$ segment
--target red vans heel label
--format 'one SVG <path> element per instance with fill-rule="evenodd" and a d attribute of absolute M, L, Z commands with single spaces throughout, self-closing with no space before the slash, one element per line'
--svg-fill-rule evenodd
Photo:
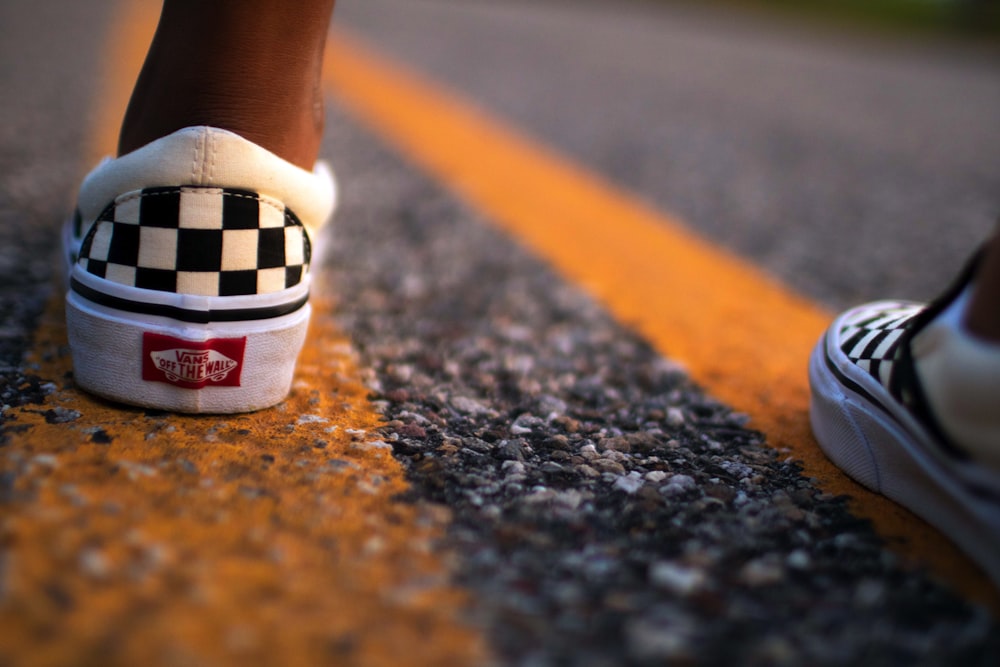
<path fill-rule="evenodd" d="M 142 376 L 145 381 L 163 382 L 185 388 L 198 389 L 209 386 L 239 387 L 247 338 L 210 339 L 206 341 L 189 341 L 147 331 L 143 336 L 143 363 Z"/>

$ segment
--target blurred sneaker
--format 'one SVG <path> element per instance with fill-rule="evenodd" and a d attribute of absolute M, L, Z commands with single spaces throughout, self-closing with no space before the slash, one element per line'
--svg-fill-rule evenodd
<path fill-rule="evenodd" d="M 832 325 L 815 349 L 810 362 L 812 427 L 820 446 L 833 462 L 862 484 L 895 500 L 937 527 L 978 563 L 1000 585 L 1000 346 L 976 339 L 963 329 L 964 314 L 977 262 L 973 261 L 949 292 L 928 306 L 891 300 L 867 304 L 845 312 Z"/>
<path fill-rule="evenodd" d="M 183 129 L 118 158 L 106 158 L 82 183 L 76 214 L 62 233 L 68 266 L 67 324 L 77 386 L 114 401 L 171 411 L 225 413 L 252 411 L 276 404 L 287 396 L 309 321 L 310 270 L 318 231 L 333 212 L 336 190 L 330 169 L 322 162 L 310 173 L 231 132 L 205 126 Z"/>

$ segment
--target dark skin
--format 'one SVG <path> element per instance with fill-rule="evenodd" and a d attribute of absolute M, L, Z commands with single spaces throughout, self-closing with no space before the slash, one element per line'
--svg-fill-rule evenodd
<path fill-rule="evenodd" d="M 206 125 L 231 130 L 303 168 L 311 169 L 318 155 L 323 129 L 321 74 L 325 42 L 335 0 L 165 0 L 159 25 L 128 107 L 120 135 L 119 154 L 127 153 L 183 127 Z M 966 319 L 967 329 L 979 339 L 1000 344 L 1000 230 L 990 242 Z"/>
<path fill-rule="evenodd" d="M 985 341 L 1000 343 L 1000 229 L 988 244 L 986 257 L 977 277 L 976 288 L 966 318 L 966 326 L 973 335 Z"/>
<path fill-rule="evenodd" d="M 119 154 L 127 153 L 176 130 L 195 125 L 207 125 L 230 130 L 311 171 L 319 151 L 324 119 L 321 85 L 323 53 L 335 0 L 165 0 L 157 30 L 134 90 L 120 133 Z"/>

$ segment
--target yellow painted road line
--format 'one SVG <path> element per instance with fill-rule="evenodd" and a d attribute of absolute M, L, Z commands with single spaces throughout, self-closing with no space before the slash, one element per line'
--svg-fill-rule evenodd
<path fill-rule="evenodd" d="M 112 405 L 77 391 L 71 383 L 61 296 L 52 300 L 35 337 L 31 372 L 54 383 L 45 404 L 7 410 L 6 441 L 0 453 L 0 665 L 43 667 L 50 665 L 456 665 L 484 663 L 483 641 L 461 621 L 466 595 L 449 584 L 448 573 L 433 545 L 442 538 L 447 515 L 439 508 L 396 501 L 407 488 L 403 470 L 376 434 L 381 419 L 369 403 L 349 343 L 334 327 L 331 302 L 314 295 L 314 321 L 291 396 L 281 406 L 254 414 L 221 417 L 169 415 Z M 116 46 L 148 43 L 156 6 L 132 3 L 110 35 L 140 33 L 145 39 L 109 40 L 109 98 L 123 103 L 144 46 L 123 54 Z M 112 146 L 122 106 L 96 113 L 95 146 Z"/>
<path fill-rule="evenodd" d="M 57 389 L 45 404 L 12 410 L 14 433 L 4 448 L 0 465 L 13 487 L 8 489 L 2 525 L 4 591 L 0 603 L 0 665 L 313 665 L 317 664 L 408 665 L 481 664 L 480 641 L 456 619 L 467 600 L 447 583 L 447 573 L 432 549 L 444 523 L 439 511 L 394 501 L 407 488 L 403 472 L 388 450 L 372 441 L 380 420 L 368 403 L 347 343 L 332 327 L 329 304 L 321 302 L 291 398 L 278 408 L 240 417 L 160 415 L 105 403 L 68 387 Z M 62 327 L 62 304 L 54 301 L 39 331 L 34 353 L 38 375 L 63 385 L 70 370 Z"/>
<path fill-rule="evenodd" d="M 816 446 L 808 422 L 807 360 L 813 345 L 830 321 L 831 314 L 786 289 L 749 264 L 696 237 L 681 224 L 542 147 L 466 101 L 371 51 L 354 38 L 336 30 L 328 50 L 326 81 L 336 96 L 354 110 L 361 120 L 572 281 L 588 290 L 622 323 L 640 333 L 662 353 L 685 364 L 693 378 L 717 398 L 752 417 L 752 426 L 765 432 L 771 445 L 788 449 L 825 491 L 854 497 L 854 511 L 873 520 L 881 534 L 919 562 L 927 564 L 974 599 L 1000 603 L 987 578 L 935 530 L 903 508 L 853 482 L 830 463 Z"/>

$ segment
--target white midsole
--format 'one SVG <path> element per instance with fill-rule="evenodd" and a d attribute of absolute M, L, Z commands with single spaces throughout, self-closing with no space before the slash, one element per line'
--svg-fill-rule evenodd
<path fill-rule="evenodd" d="M 952 460 L 938 450 L 931 437 L 904 408 L 896 405 L 887 392 L 876 380 L 852 363 L 836 346 L 834 341 L 821 341 L 814 350 L 809 368 L 812 397 L 810 412 L 813 430 L 822 449 L 838 466 L 858 481 L 902 504 L 938 528 L 981 565 L 996 582 L 1000 584 L 1000 506 L 995 495 L 979 492 L 975 488 L 997 490 L 997 479 L 975 464 Z M 891 415 L 862 395 L 845 386 L 827 366 L 827 354 L 840 373 L 880 400 Z"/>
<path fill-rule="evenodd" d="M 284 399 L 290 388 L 298 355 L 305 339 L 312 308 L 307 304 L 292 313 L 275 318 L 234 322 L 188 323 L 162 317 L 135 314 L 96 304 L 70 290 L 66 300 L 67 322 L 70 346 L 73 357 L 75 382 L 83 389 L 112 400 L 170 411 L 221 413 L 246 412 L 273 405 Z M 166 336 L 194 343 L 231 338 L 245 339 L 245 351 L 241 360 L 239 386 L 207 386 L 200 388 L 188 388 L 167 382 L 143 379 L 144 341 L 146 334 Z"/>

